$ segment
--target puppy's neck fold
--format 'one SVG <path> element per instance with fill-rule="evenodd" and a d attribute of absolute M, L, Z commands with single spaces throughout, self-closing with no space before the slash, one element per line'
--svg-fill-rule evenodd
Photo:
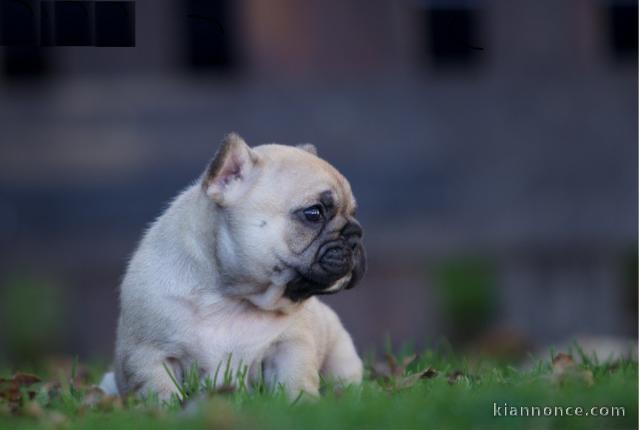
<path fill-rule="evenodd" d="M 248 301 L 258 308 L 265 311 L 278 312 L 289 314 L 300 308 L 302 302 L 294 302 L 284 296 L 286 285 L 271 285 L 261 293 L 252 294 L 247 296 L 246 299 Z"/>

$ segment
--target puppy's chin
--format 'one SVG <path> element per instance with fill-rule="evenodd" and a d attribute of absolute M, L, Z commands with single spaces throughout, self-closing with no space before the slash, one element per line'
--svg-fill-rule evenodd
<path fill-rule="evenodd" d="M 336 293 L 343 289 L 348 285 L 352 278 L 352 275 L 353 274 L 349 273 L 343 277 L 339 279 L 332 285 L 319 293 L 317 294 L 331 294 Z"/>
<path fill-rule="evenodd" d="M 300 302 L 305 300 L 314 295 L 323 295 L 334 294 L 340 291 L 348 285 L 352 278 L 351 272 L 328 285 L 321 284 L 298 273 L 291 281 L 287 283 L 283 296 L 294 302 Z"/>

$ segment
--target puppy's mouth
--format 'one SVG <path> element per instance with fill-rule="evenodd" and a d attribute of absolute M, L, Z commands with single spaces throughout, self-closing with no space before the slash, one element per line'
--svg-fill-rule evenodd
<path fill-rule="evenodd" d="M 339 279 L 329 285 L 317 282 L 297 271 L 295 277 L 287 283 L 284 295 L 287 298 L 295 302 L 303 301 L 314 295 L 328 295 L 337 293 L 343 289 L 348 284 L 351 277 L 350 273 Z"/>
<path fill-rule="evenodd" d="M 299 272 L 297 272 L 295 277 L 288 283 L 283 296 L 294 302 L 299 302 L 307 299 L 312 296 L 335 294 L 341 291 L 346 287 L 349 288 L 348 286 L 352 276 L 351 273 L 347 273 L 346 275 L 329 285 L 319 283 L 305 276 Z"/>
<path fill-rule="evenodd" d="M 363 276 L 366 269 L 364 250 L 360 243 L 338 251 L 335 243 L 328 243 L 320 248 L 319 257 L 310 268 L 306 271 L 290 266 L 294 274 L 293 278 L 286 285 L 284 296 L 295 302 L 302 301 L 314 295 L 324 295 L 335 294 L 344 289 L 353 288 Z"/>

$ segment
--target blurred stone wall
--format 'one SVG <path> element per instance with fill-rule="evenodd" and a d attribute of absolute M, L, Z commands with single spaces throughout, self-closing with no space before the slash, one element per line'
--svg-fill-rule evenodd
<path fill-rule="evenodd" d="M 361 287 L 330 299 L 362 348 L 378 346 L 387 333 L 394 342 L 432 343 L 444 337 L 467 342 L 454 321 L 469 320 L 479 332 L 507 328 L 538 345 L 581 334 L 637 335 L 637 286 L 632 274 L 637 240 L 637 55 L 620 54 L 612 40 L 612 7 L 634 7 L 625 2 L 585 1 L 368 2 L 312 1 L 300 7 L 290 1 L 261 2 L 250 0 L 227 4 L 225 18 L 216 18 L 212 37 L 223 37 L 235 54 L 225 64 L 193 64 L 186 53 L 195 49 L 186 35 L 194 11 L 208 8 L 201 2 L 136 1 L 137 48 L 52 48 L 45 52 L 51 68 L 40 78 L 5 77 L 0 82 L 0 293 L 12 298 L 25 282 L 47 285 L 63 294 L 50 306 L 60 308 L 63 335 L 49 349 L 90 355 L 110 353 L 117 310 L 117 285 L 141 232 L 175 194 L 198 176 L 225 133 L 236 129 L 250 144 L 311 142 L 351 180 L 365 229 L 372 269 Z M 442 55 L 432 55 L 435 38 L 454 37 L 461 31 L 464 46 L 441 44 Z M 464 281 L 479 266 L 487 268 L 486 290 Z M 11 320 L 0 327 L 0 348 L 10 349 Z M 453 263 L 458 274 L 445 280 L 437 274 Z M 458 12 L 432 16 L 433 9 Z"/>

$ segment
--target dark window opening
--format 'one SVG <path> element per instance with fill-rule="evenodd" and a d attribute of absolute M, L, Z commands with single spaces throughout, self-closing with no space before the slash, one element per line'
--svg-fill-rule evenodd
<path fill-rule="evenodd" d="M 34 0 L 0 0 L 0 42 L 2 59 L 0 73 L 7 78 L 36 78 L 45 76 L 51 71 L 48 59 L 43 49 L 39 47 L 39 25 L 38 2 Z"/>
<path fill-rule="evenodd" d="M 189 0 L 184 2 L 185 8 L 186 38 L 186 52 L 187 66 L 194 71 L 206 71 L 210 70 L 227 71 L 236 66 L 236 58 L 234 54 L 233 25 L 233 2 L 228 0 Z"/>
<path fill-rule="evenodd" d="M 131 47 L 135 46 L 135 1 L 101 1 L 95 3 L 95 46 L 102 47 Z"/>
<path fill-rule="evenodd" d="M 25 46 L 8 46 L 3 48 L 2 69 L 2 75 L 9 79 L 34 78 L 39 78 L 47 76 L 51 71 L 50 63 L 48 57 L 41 48 Z"/>
<path fill-rule="evenodd" d="M 444 4 L 422 9 L 424 54 L 425 61 L 435 66 L 468 66 L 478 64 L 482 57 L 484 49 L 480 40 L 479 31 L 479 12 L 475 9 L 456 2 L 454 6 L 449 7 Z"/>
<path fill-rule="evenodd" d="M 94 2 L 86 1 L 54 1 L 55 43 L 56 46 L 94 46 L 94 30 L 93 26 L 94 18 Z"/>
<path fill-rule="evenodd" d="M 609 27 L 609 41 L 611 50 L 615 58 L 619 60 L 637 60 L 638 56 L 638 4 L 635 2 L 614 2 L 608 6 L 607 11 Z"/>

